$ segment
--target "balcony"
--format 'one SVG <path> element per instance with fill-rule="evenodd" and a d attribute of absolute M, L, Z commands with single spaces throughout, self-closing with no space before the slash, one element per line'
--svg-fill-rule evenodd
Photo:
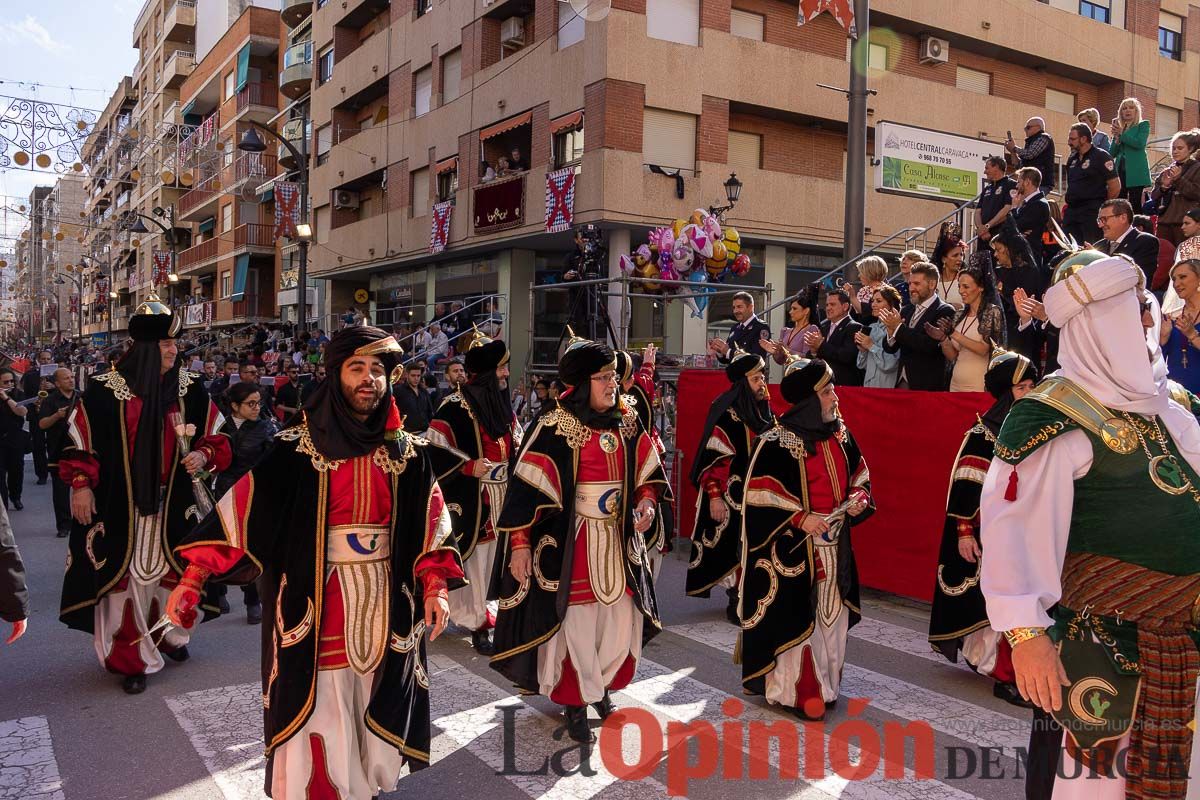
<path fill-rule="evenodd" d="M 245 250 L 255 251 L 268 250 L 273 252 L 275 247 L 274 234 L 274 226 L 270 224 L 246 223 L 234 229 L 233 253 L 238 253 Z"/>
<path fill-rule="evenodd" d="M 178 254 L 178 266 L 180 273 L 190 272 L 215 260 L 222 255 L 220 245 L 222 240 L 218 237 L 214 237 L 191 247 Z"/>
<path fill-rule="evenodd" d="M 195 65 L 195 55 L 193 51 L 187 50 L 176 50 L 170 55 L 165 64 L 162 79 L 164 89 L 178 88 L 191 73 Z"/>
<path fill-rule="evenodd" d="M 232 301 L 232 317 L 234 320 L 259 316 L 259 299 L 257 295 L 253 294 L 244 294 L 242 300 Z"/>
<path fill-rule="evenodd" d="M 189 41 L 193 37 L 196 24 L 196 0 L 176 0 L 169 9 L 165 18 L 163 28 L 165 40 L 174 41 Z"/>
<path fill-rule="evenodd" d="M 163 122 L 172 125 L 183 125 L 182 112 L 182 107 L 177 99 L 169 105 L 164 111 L 163 116 Z"/>
<path fill-rule="evenodd" d="M 295 119 L 287 122 L 283 127 L 280 132 L 284 139 L 288 141 L 300 151 L 304 152 L 304 119 Z M 278 148 L 277 164 L 281 167 L 288 170 L 296 169 L 298 165 L 287 148 L 280 144 Z"/>
<path fill-rule="evenodd" d="M 311 88 L 313 74 L 312 65 L 312 42 L 303 42 L 287 49 L 284 54 L 283 69 L 280 74 L 280 91 L 289 98 L 294 100 L 308 93 Z"/>
<path fill-rule="evenodd" d="M 278 99 L 276 87 L 271 83 L 249 83 L 236 93 L 236 111 L 239 116 L 252 107 L 263 107 L 268 110 L 273 111 L 277 109 Z"/>
<path fill-rule="evenodd" d="M 199 183 L 196 187 L 185 193 L 180 197 L 177 205 L 180 221 L 191 222 L 199 221 L 203 216 L 212 214 L 215 209 L 209 208 L 221 194 L 219 178 L 209 177 Z"/>
<path fill-rule="evenodd" d="M 313 0 L 282 0 L 281 17 L 284 23 L 290 28 L 294 28 L 312 13 Z"/>

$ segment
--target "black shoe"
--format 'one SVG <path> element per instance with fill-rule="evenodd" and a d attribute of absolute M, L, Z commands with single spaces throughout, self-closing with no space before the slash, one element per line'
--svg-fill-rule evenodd
<path fill-rule="evenodd" d="M 41 477 L 37 479 L 37 485 L 44 485 L 48 482 L 48 478 L 46 477 Z"/>
<path fill-rule="evenodd" d="M 15 498 L 12 502 L 14 509 L 19 510 L 23 510 L 24 507 L 21 501 Z"/>
<path fill-rule="evenodd" d="M 229 614 L 231 610 L 227 597 L 223 595 L 218 599 L 218 607 L 221 614 Z"/>
<path fill-rule="evenodd" d="M 136 675 L 128 675 L 123 680 L 123 689 L 128 694 L 139 694 L 145 691 L 147 680 L 146 674 L 138 674 Z"/>
<path fill-rule="evenodd" d="M 993 695 L 997 698 L 1016 706 L 1028 709 L 1034 708 L 1034 704 L 1030 701 L 1024 699 L 1015 685 L 1016 684 L 997 681 L 994 685 L 993 690 Z"/>
<path fill-rule="evenodd" d="M 587 722 L 587 706 L 564 706 L 568 735 L 572 740 L 583 743 L 590 743 L 596 741 Z"/>
<path fill-rule="evenodd" d="M 485 656 L 491 656 L 494 652 L 494 646 L 490 636 L 489 629 L 485 628 L 471 632 L 472 646 L 478 654 Z"/>
<path fill-rule="evenodd" d="M 728 621 L 732 624 L 741 627 L 741 622 L 738 610 L 738 592 L 736 587 L 727 589 L 728 604 L 726 610 L 726 616 Z"/>
<path fill-rule="evenodd" d="M 601 720 L 607 719 L 616 709 L 615 705 L 612 701 L 609 693 L 606 689 L 603 698 L 599 701 L 591 704 L 591 708 L 595 709 Z"/>
<path fill-rule="evenodd" d="M 56 538 L 67 538 L 71 532 L 69 530 L 59 530 L 56 534 Z"/>
<path fill-rule="evenodd" d="M 163 653 L 174 662 L 181 663 L 186 661 L 191 657 L 186 645 L 177 647 L 173 650 Z"/>
<path fill-rule="evenodd" d="M 262 607 L 260 603 L 247 606 L 246 612 L 247 620 L 247 624 L 254 625 L 261 624 L 262 620 Z"/>
<path fill-rule="evenodd" d="M 788 712 L 802 720 L 816 722 L 823 722 L 825 718 L 824 710 L 820 715 L 812 716 L 806 713 L 802 707 L 787 707 Z"/>

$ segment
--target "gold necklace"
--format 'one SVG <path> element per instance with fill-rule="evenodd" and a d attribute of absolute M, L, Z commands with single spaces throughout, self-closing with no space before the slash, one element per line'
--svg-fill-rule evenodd
<path fill-rule="evenodd" d="M 1149 477 L 1159 489 L 1171 495 L 1176 496 L 1186 493 L 1193 487 L 1190 480 L 1170 450 L 1166 437 L 1155 418 L 1150 418 L 1150 425 L 1133 417 L 1127 412 L 1121 412 L 1135 432 L 1149 461 L 1148 469 Z M 1151 453 L 1145 434 L 1149 432 L 1149 425 L 1153 426 L 1155 441 L 1164 453 L 1156 456 Z"/>

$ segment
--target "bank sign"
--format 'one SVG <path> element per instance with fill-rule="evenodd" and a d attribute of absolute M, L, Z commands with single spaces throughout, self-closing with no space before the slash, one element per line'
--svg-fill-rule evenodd
<path fill-rule="evenodd" d="M 983 185 L 985 159 L 992 155 L 1004 156 L 1003 144 L 888 122 L 879 122 L 876 127 L 875 189 L 879 191 L 923 198 L 959 202 L 970 201 L 978 195 Z"/>

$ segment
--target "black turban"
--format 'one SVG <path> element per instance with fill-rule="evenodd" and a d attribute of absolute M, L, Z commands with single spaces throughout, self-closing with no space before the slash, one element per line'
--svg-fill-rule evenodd
<path fill-rule="evenodd" d="M 509 361 L 510 354 L 504 342 L 499 340 L 493 340 L 485 338 L 476 339 L 466 352 L 464 359 L 464 367 L 469 374 L 480 374 L 492 371 Z"/>
<path fill-rule="evenodd" d="M 325 355 L 328 376 L 304 404 L 302 411 L 307 422 L 310 435 L 319 453 L 327 458 L 337 460 L 353 458 L 370 453 L 383 443 L 387 424 L 393 405 L 390 375 L 397 366 L 403 351 L 390 334 L 374 326 L 349 326 L 335 333 L 327 345 Z M 354 356 L 374 356 L 380 359 L 389 378 L 385 383 L 385 393 L 379 405 L 365 421 L 357 418 L 342 390 L 340 371 L 343 364 Z"/>
<path fill-rule="evenodd" d="M 586 425 L 594 429 L 615 429 L 622 422 L 619 402 L 606 412 L 596 412 L 590 406 L 591 377 L 606 369 L 615 369 L 615 354 L 607 345 L 577 337 L 572 334 L 567 347 L 559 361 L 559 377 L 570 389 L 559 400 L 559 405 L 572 413 Z"/>
<path fill-rule="evenodd" d="M 784 398 L 792 407 L 779 418 L 780 424 L 802 438 L 807 446 L 829 439 L 841 429 L 841 421 L 824 422 L 818 393 L 833 381 L 833 372 L 824 360 L 798 358 L 791 361 L 785 368 L 785 374 L 781 384 L 781 391 Z"/>
<path fill-rule="evenodd" d="M 470 378 L 460 389 L 467 398 L 483 429 L 494 439 L 498 440 L 507 433 L 511 433 L 514 416 L 507 382 L 502 388 L 496 369 L 508 363 L 510 354 L 504 342 L 481 337 L 475 339 L 466 352 L 464 364 Z"/>
<path fill-rule="evenodd" d="M 730 359 L 725 371 L 727 378 L 733 383 L 754 373 L 765 368 L 765 362 L 761 357 L 736 348 L 730 352 Z"/>
<path fill-rule="evenodd" d="M 1009 351 L 994 350 L 985 378 L 985 388 L 996 400 L 992 407 L 979 419 L 994 434 L 998 434 L 1005 417 L 1015 401 L 1012 391 L 1013 387 L 1024 380 L 1031 379 L 1036 383 L 1040 377 L 1037 368 L 1025 355 Z"/>

